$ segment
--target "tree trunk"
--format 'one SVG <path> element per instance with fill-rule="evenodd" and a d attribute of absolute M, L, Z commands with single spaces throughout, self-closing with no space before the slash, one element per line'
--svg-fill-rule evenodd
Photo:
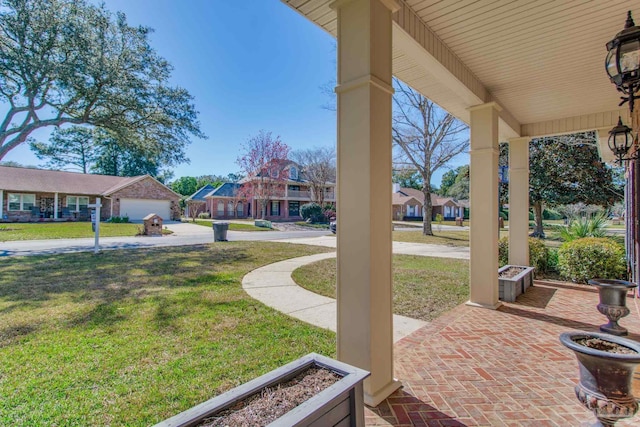
<path fill-rule="evenodd" d="M 260 203 L 261 211 L 261 215 L 260 219 L 265 219 L 267 206 L 267 202 L 265 200 L 261 200 Z"/>
<path fill-rule="evenodd" d="M 543 208 L 542 201 L 535 201 L 533 205 L 534 211 L 535 223 L 536 223 L 534 231 L 532 234 L 532 237 L 537 237 L 542 239 L 546 238 L 543 228 Z"/>
<path fill-rule="evenodd" d="M 423 235 L 433 236 L 432 225 L 432 212 L 433 210 L 431 198 L 431 193 L 428 188 L 423 190 L 424 198 L 425 201 L 423 207 Z"/>

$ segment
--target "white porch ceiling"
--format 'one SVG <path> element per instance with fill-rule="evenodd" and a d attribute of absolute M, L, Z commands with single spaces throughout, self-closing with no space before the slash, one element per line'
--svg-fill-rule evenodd
<path fill-rule="evenodd" d="M 464 121 L 469 121 L 468 107 L 486 102 L 495 101 L 503 107 L 500 125 L 501 138 L 548 135 L 595 129 L 609 129 L 615 125 L 619 114 L 629 123 L 628 106 L 618 107 L 619 95 L 604 70 L 605 44 L 623 28 L 628 9 L 640 24 L 640 2 L 628 0 L 396 0 L 401 7 L 394 15 L 393 68 L 395 75 Z M 335 13 L 329 6 L 333 0 L 281 0 L 335 36 L 337 24 Z"/>

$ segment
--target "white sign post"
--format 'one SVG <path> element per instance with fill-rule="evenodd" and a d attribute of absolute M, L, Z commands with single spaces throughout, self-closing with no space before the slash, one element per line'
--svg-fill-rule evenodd
<path fill-rule="evenodd" d="M 99 235 L 100 217 L 101 199 L 96 197 L 96 202 L 93 204 L 89 204 L 88 207 L 94 209 L 91 215 L 91 221 L 94 227 L 95 234 L 95 238 L 94 253 L 98 254 L 99 250 Z"/>

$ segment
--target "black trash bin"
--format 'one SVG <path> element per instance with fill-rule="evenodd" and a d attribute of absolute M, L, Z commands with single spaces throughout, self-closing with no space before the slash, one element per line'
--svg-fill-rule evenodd
<path fill-rule="evenodd" d="M 213 226 L 214 236 L 214 241 L 227 241 L 227 231 L 229 227 L 229 224 L 225 222 L 219 222 L 215 223 L 215 221 L 212 226 Z"/>

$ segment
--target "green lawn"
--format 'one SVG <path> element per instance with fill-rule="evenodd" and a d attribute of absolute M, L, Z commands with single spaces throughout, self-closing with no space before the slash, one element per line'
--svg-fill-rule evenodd
<path fill-rule="evenodd" d="M 272 229 L 261 227 L 257 227 L 251 223 L 241 223 L 229 222 L 229 230 L 236 231 L 272 231 Z M 211 220 L 196 219 L 195 222 L 192 219 L 187 222 L 206 227 L 212 228 L 213 221 Z"/>
<path fill-rule="evenodd" d="M 48 223 L 0 223 L 0 241 L 53 239 L 74 238 L 93 237 L 94 235 L 90 222 L 52 222 Z M 142 226 L 141 224 L 119 223 L 100 223 L 100 237 L 128 236 L 135 236 Z"/>
<path fill-rule="evenodd" d="M 435 225 L 433 228 L 434 236 L 424 236 L 420 230 L 412 231 L 393 231 L 393 240 L 397 241 L 413 243 L 417 243 L 436 244 L 452 246 L 469 246 L 469 230 L 459 231 L 437 231 Z"/>
<path fill-rule="evenodd" d="M 403 255 L 393 255 L 393 295 L 394 313 L 427 321 L 432 320 L 445 312 L 469 299 L 469 261 L 463 260 Z M 330 297 L 335 298 L 336 268 L 336 259 L 327 259 L 300 268 L 294 271 L 292 278 L 301 286 L 313 292 Z"/>
<path fill-rule="evenodd" d="M 220 244 L 140 250 L 106 251 L 98 255 L 87 253 L 7 258 L 0 264 L 0 420 L 1 426 L 149 426 L 311 351 L 335 356 L 335 335 L 279 313 L 250 298 L 241 288 L 241 278 L 252 269 L 284 259 L 326 251 L 331 249 L 263 242 L 235 242 Z"/>

